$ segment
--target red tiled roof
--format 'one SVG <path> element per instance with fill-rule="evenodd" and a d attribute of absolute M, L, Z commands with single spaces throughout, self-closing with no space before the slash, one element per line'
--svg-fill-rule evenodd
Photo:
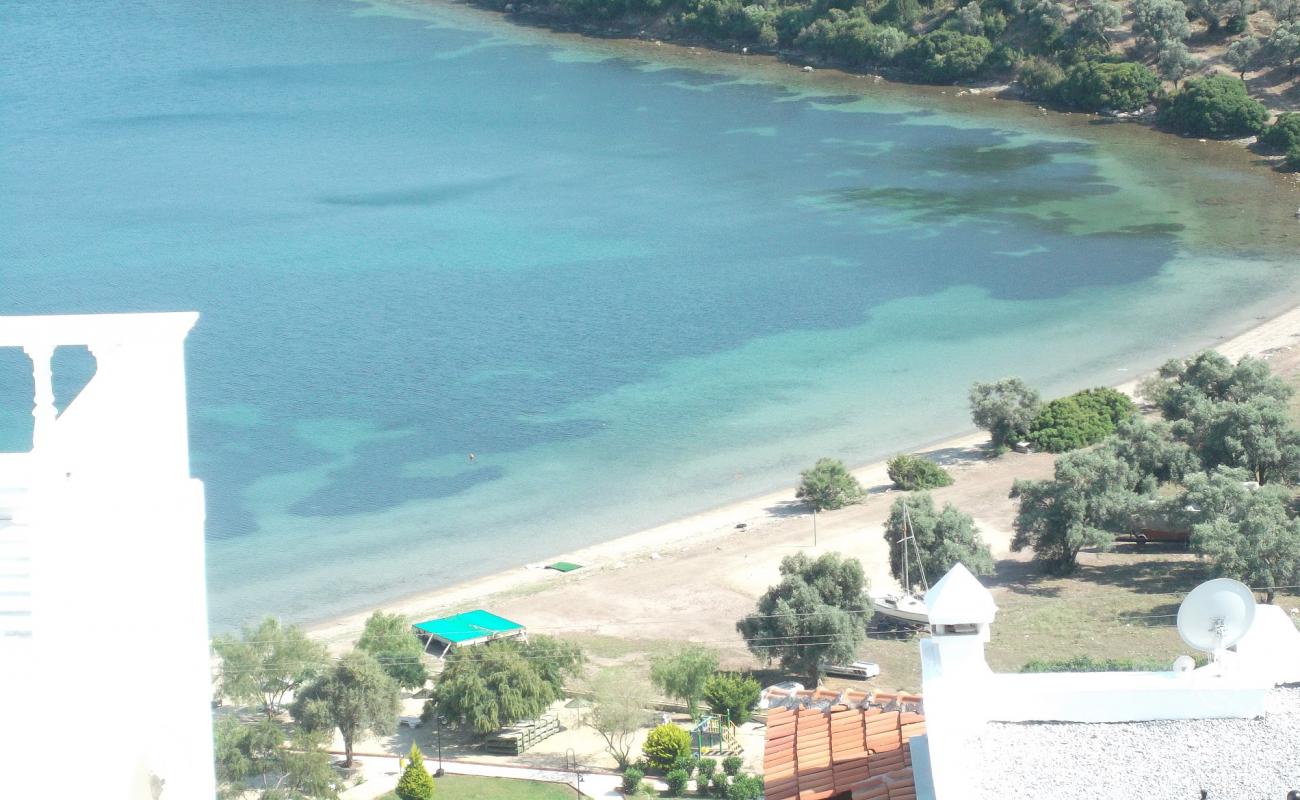
<path fill-rule="evenodd" d="M 851 793 L 853 800 L 916 800 L 908 740 L 924 733 L 923 703 L 919 695 L 852 692 L 842 693 L 821 689 L 792 693 L 771 691 L 764 761 L 765 797 L 769 800 L 823 800 Z"/>

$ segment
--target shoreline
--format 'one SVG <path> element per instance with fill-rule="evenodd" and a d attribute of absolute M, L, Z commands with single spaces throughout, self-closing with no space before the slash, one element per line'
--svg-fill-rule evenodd
<path fill-rule="evenodd" d="M 665 38 L 662 32 L 632 31 L 640 26 L 611 21 L 605 29 L 595 24 L 565 23 L 537 15 L 495 9 L 475 0 L 378 0 L 389 3 L 467 12 L 490 24 L 506 24 L 516 30 L 532 32 L 542 39 L 555 38 L 622 50 L 639 58 L 655 59 L 654 53 L 666 51 L 685 60 L 701 60 L 712 65 L 732 67 L 738 62 L 786 71 L 788 78 L 826 77 L 855 81 L 869 80 L 873 85 L 922 97 L 941 95 L 1014 103 L 1026 114 L 1043 113 L 1060 118 L 1076 117 L 1107 124 L 1131 124 L 1158 135 L 1163 139 L 1233 145 L 1255 157 L 1256 164 L 1291 189 L 1300 188 L 1300 172 L 1290 172 L 1277 168 L 1284 156 L 1254 150 L 1253 138 L 1206 139 L 1165 130 L 1155 124 L 1153 115 L 1116 116 L 1055 106 L 1017 90 L 1015 77 L 1008 81 L 991 79 L 938 84 L 906 79 L 905 73 L 890 67 L 875 67 L 860 71 L 796 50 L 782 51 L 752 50 L 701 37 Z M 1265 104 L 1272 119 L 1292 109 L 1276 107 L 1256 97 Z"/>
<path fill-rule="evenodd" d="M 627 568 L 634 561 L 670 569 L 687 555 L 697 556 L 704 545 L 722 552 L 724 540 L 744 538 L 744 557 L 764 546 L 776 549 L 807 546 L 783 544 L 793 520 L 805 520 L 799 527 L 811 534 L 811 515 L 795 500 L 793 484 L 775 491 L 729 503 L 579 549 L 555 554 L 546 560 L 513 567 L 449 586 L 414 593 L 387 603 L 304 626 L 308 634 L 335 648 L 346 648 L 360 633 L 366 620 L 375 610 L 403 614 L 415 621 L 523 596 L 575 586 L 589 577 Z M 1264 357 L 1269 353 L 1296 343 L 1300 336 L 1300 303 L 1211 347 L 1234 361 L 1245 355 Z M 977 480 L 980 473 L 1017 460 L 986 458 L 987 433 L 975 431 L 936 441 L 910 451 L 932 457 L 954 472 L 959 482 Z M 837 519 L 850 510 L 871 506 L 873 514 L 881 510 L 880 496 L 895 492 L 887 478 L 884 460 L 856 466 L 851 469 L 868 493 L 864 502 L 837 512 L 826 512 L 819 518 L 829 540 L 836 540 Z M 1010 534 L 994 531 L 987 538 L 997 558 L 1006 555 Z M 545 563 L 568 560 L 584 567 L 567 575 L 545 568 Z M 873 581 L 889 580 L 887 571 L 879 564 L 865 564 Z M 1131 395 L 1143 375 L 1113 386 Z M 1036 460 L 1038 469 L 1055 461 L 1051 454 L 1017 457 Z M 760 574 L 775 575 L 775 563 L 755 566 Z M 564 624 L 557 628 L 529 625 L 534 631 L 573 630 Z M 777 535 L 758 541 L 753 537 L 770 533 Z"/>

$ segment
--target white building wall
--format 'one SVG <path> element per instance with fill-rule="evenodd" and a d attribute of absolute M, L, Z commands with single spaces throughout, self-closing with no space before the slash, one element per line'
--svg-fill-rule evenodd
<path fill-rule="evenodd" d="M 210 709 L 211 689 L 204 563 L 204 500 L 202 483 L 189 477 L 183 342 L 197 314 L 27 318 L 0 318 L 0 346 L 22 346 L 34 355 L 36 433 L 32 453 L 4 458 L 0 475 L 15 509 L 9 530 L 19 532 L 30 546 L 30 635 L 0 636 L 0 752 L 9 752 L 18 768 L 0 776 L 0 797 L 62 796 L 74 778 L 97 798 L 161 800 L 214 797 Z M 96 374 L 62 415 L 53 416 L 42 390 L 42 362 L 54 345 L 87 345 L 96 358 Z"/>

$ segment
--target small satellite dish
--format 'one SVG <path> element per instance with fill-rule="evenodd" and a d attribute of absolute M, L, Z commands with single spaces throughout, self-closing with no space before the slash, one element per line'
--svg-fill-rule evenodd
<path fill-rule="evenodd" d="M 1195 649 L 1211 653 L 1217 662 L 1221 653 L 1234 644 L 1247 632 L 1255 616 L 1255 598 L 1250 589 L 1236 580 L 1221 578 L 1203 583 L 1191 591 L 1183 600 L 1177 614 L 1177 627 L 1184 642 Z"/>
<path fill-rule="evenodd" d="M 1195 668 L 1195 661 L 1192 657 L 1185 655 L 1180 655 L 1174 661 L 1172 665 L 1172 672 L 1179 674 L 1184 674 L 1192 672 Z"/>

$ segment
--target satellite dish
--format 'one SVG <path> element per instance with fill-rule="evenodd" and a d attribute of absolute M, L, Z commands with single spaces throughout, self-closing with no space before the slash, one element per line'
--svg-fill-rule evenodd
<path fill-rule="evenodd" d="M 1192 672 L 1195 668 L 1195 661 L 1192 657 L 1185 655 L 1180 655 L 1174 661 L 1172 665 L 1172 671 L 1178 674 L 1186 674 Z"/>
<path fill-rule="evenodd" d="M 1239 581 L 1221 578 L 1203 583 L 1190 592 L 1181 603 L 1177 616 L 1177 627 L 1184 642 L 1195 649 L 1211 653 L 1217 662 L 1221 653 L 1241 639 L 1250 627 L 1255 615 L 1255 599 L 1251 590 Z"/>

